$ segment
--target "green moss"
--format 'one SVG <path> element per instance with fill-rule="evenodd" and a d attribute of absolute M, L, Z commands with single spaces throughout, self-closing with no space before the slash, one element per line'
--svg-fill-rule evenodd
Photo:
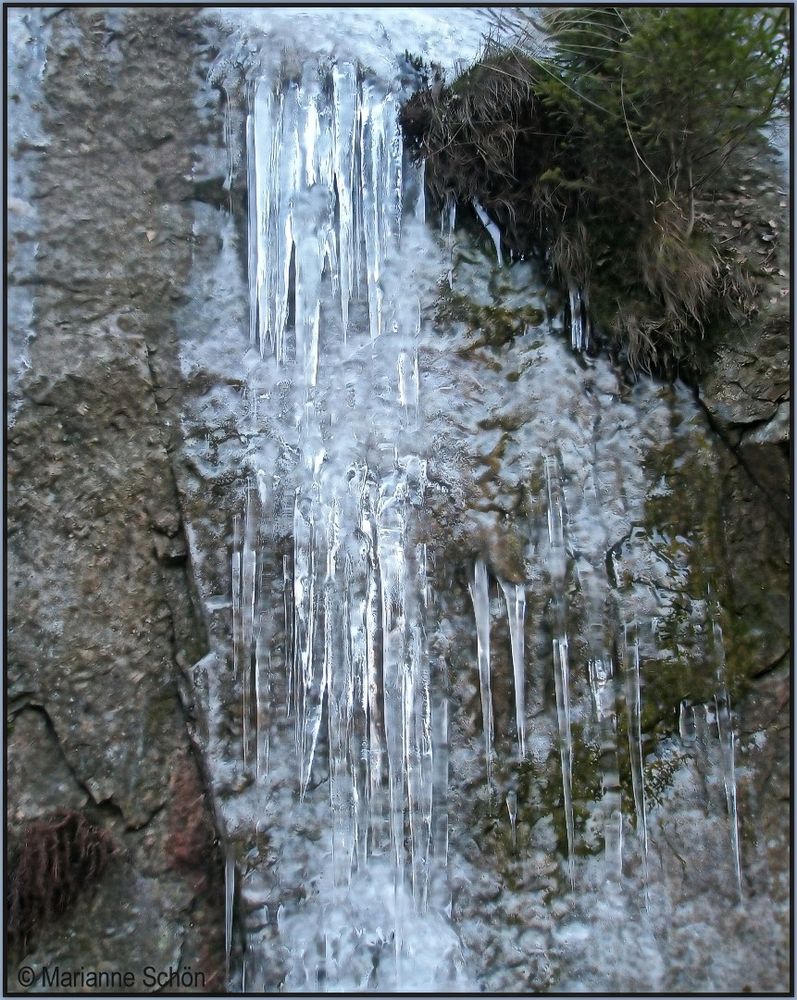
<path fill-rule="evenodd" d="M 644 765 L 643 772 L 644 788 L 648 807 L 661 804 L 667 789 L 671 787 L 676 772 L 687 759 L 687 754 L 672 754 L 665 757 L 658 757 Z"/>
<path fill-rule="evenodd" d="M 643 700 L 643 729 L 670 733 L 675 731 L 681 700 L 697 703 L 710 701 L 718 686 L 719 657 L 724 657 L 724 674 L 733 702 L 737 701 L 747 689 L 756 661 L 754 656 L 756 624 L 754 610 L 732 615 L 723 610 L 733 606 L 723 530 L 721 485 L 715 456 L 707 441 L 695 447 L 695 427 L 681 429 L 690 435 L 690 449 L 683 447 L 679 437 L 680 416 L 674 414 L 672 440 L 651 450 L 645 460 L 650 481 L 663 479 L 668 489 L 647 496 L 644 519 L 649 541 L 658 555 L 683 571 L 683 582 L 676 593 L 669 595 L 669 610 L 661 617 L 656 637 L 661 657 L 642 664 Z M 712 622 L 715 616 L 723 634 L 723 650 L 715 647 Z"/>
<path fill-rule="evenodd" d="M 476 334 L 476 338 L 469 343 L 467 350 L 472 351 L 484 346 L 497 351 L 513 341 L 515 337 L 523 335 L 529 327 L 539 326 L 545 319 L 542 311 L 531 306 L 527 306 L 516 309 L 509 309 L 495 305 L 480 305 L 467 296 L 452 290 L 448 290 L 439 298 L 435 320 L 440 324 L 459 322 L 464 323 L 468 330 Z"/>

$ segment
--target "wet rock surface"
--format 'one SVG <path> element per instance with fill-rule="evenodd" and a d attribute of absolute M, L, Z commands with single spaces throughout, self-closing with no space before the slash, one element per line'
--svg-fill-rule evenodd
<path fill-rule="evenodd" d="M 717 196 L 714 205 L 724 243 L 752 280 L 757 293 L 745 317 L 719 331 L 716 355 L 700 386 L 701 398 L 718 425 L 734 445 L 742 438 L 776 419 L 777 429 L 766 435 L 774 441 L 788 435 L 788 420 L 784 418 L 790 394 L 789 367 L 789 338 L 790 267 L 788 230 L 789 206 L 787 189 L 780 186 L 780 174 L 772 149 L 762 149 L 746 151 L 734 169 L 736 177 L 731 189 Z"/>
<path fill-rule="evenodd" d="M 574 367 L 564 362 L 536 400 L 535 369 L 553 364 L 528 334 L 488 353 L 475 344 L 457 380 L 461 396 L 447 410 L 461 429 L 463 458 L 483 461 L 495 440 L 471 427 L 466 396 L 488 401 L 489 414 L 479 427 L 497 429 L 492 476 L 474 480 L 464 513 L 439 505 L 446 532 L 457 537 L 451 548 L 434 546 L 446 576 L 441 586 L 449 632 L 444 651 L 452 684 L 449 751 L 457 781 L 451 788 L 449 838 L 452 855 L 452 913 L 466 946 L 480 956 L 480 983 L 486 991 L 519 989 L 706 990 L 780 989 L 787 980 L 788 767 L 783 756 L 788 738 L 789 538 L 784 519 L 788 469 L 776 444 L 736 452 L 684 386 L 625 385 L 598 360 L 580 375 L 587 395 L 570 385 Z M 589 562 L 598 578 L 604 570 L 589 547 L 605 528 L 606 582 L 626 621 L 653 621 L 653 634 L 641 636 L 642 781 L 646 795 L 649 879 L 645 879 L 631 779 L 629 695 L 618 686 L 616 744 L 626 829 L 623 880 L 613 881 L 603 854 L 605 775 L 600 736 L 590 715 L 586 665 L 591 653 L 580 632 L 597 610 L 589 602 Z M 567 848 L 550 645 L 552 626 L 551 581 L 533 565 L 545 556 L 544 477 L 533 454 L 548 424 L 551 450 L 560 446 L 567 521 L 576 568 L 567 568 L 577 890 L 571 893 L 561 859 Z M 492 691 L 496 736 L 493 791 L 486 784 L 473 618 L 462 549 L 470 546 L 490 567 Z M 736 748 L 742 903 L 733 864 L 732 833 L 719 762 L 713 703 L 717 685 L 709 593 L 722 605 L 722 645 L 738 733 Z M 509 626 L 497 579 L 512 580 L 518 568 L 527 581 L 525 638 L 529 760 L 517 763 Z M 506 513 L 513 512 L 514 562 L 509 561 L 500 517 L 458 537 L 486 497 L 513 496 Z M 604 498 L 603 513 L 592 511 L 588 538 L 579 529 L 590 481 L 580 478 L 577 455 L 589 456 Z M 710 707 L 697 738 L 679 724 L 679 704 Z M 638 961 L 609 961 L 621 951 L 619 928 L 632 922 Z M 751 918 L 763 932 L 754 957 L 744 946 Z M 515 372 L 517 398 L 492 386 L 506 371 Z M 456 345 L 468 328 L 468 317 L 440 331 Z M 512 476 L 524 464 L 533 471 L 518 484 Z M 766 460 L 757 477 L 746 463 Z M 512 296 L 507 287 L 495 291 L 503 302 Z M 771 818 L 771 828 L 760 822 L 762 807 Z M 477 281 L 474 297 L 480 302 L 485 292 Z"/>
<path fill-rule="evenodd" d="M 727 492 L 734 497 L 735 523 L 751 522 L 755 535 L 762 521 L 774 516 L 787 532 L 791 521 L 790 420 L 791 391 L 790 262 L 788 231 L 783 227 L 789 212 L 787 190 L 780 188 L 770 153 L 761 152 L 738 182 L 737 189 L 721 200 L 730 219 L 731 207 L 734 219 L 726 227 L 737 257 L 743 261 L 758 289 L 755 313 L 735 329 L 723 330 L 721 345 L 697 391 L 713 427 L 732 453 L 726 464 L 745 473 L 759 491 L 741 485 L 734 477 Z M 732 559 L 738 552 L 746 562 L 748 550 L 776 552 L 779 544 L 772 539 L 769 543 L 729 547 Z"/>
<path fill-rule="evenodd" d="M 37 244 L 32 265 L 28 255 L 12 256 L 10 279 L 15 296 L 31 301 L 22 376 L 12 387 L 13 422 L 8 441 L 9 587 L 9 819 L 12 824 L 59 809 L 80 806 L 112 832 L 121 851 L 97 887 L 62 918 L 42 928 L 25 959 L 28 965 L 133 969 L 140 989 L 142 968 L 200 968 L 210 989 L 223 965 L 223 896 L 213 835 L 204 843 L 201 882 L 172 863 L 173 774 L 181 768 L 196 771 L 192 808 L 212 830 L 210 804 L 201 787 L 178 688 L 181 672 L 203 654 L 206 638 L 194 606 L 180 509 L 169 452 L 170 434 L 158 407 L 165 369 L 152 358 L 168 353 L 175 336 L 174 310 L 184 296 L 192 223 L 184 192 L 172 194 L 176 181 L 190 175 L 198 125 L 193 100 L 206 51 L 193 11 L 60 9 L 49 14 L 47 56 L 39 85 L 36 143 L 23 134 L 10 153 L 26 176 Z"/>

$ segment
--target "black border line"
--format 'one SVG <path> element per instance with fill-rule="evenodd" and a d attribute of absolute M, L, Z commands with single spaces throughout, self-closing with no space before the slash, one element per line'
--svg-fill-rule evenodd
<path fill-rule="evenodd" d="M 223 1 L 215 3 L 156 2 L 152 3 L 43 3 L 3 2 L 3 89 L 4 109 L 8 108 L 8 11 L 66 8 L 95 9 L 119 8 L 128 9 L 173 8 L 204 10 L 236 8 L 249 9 L 304 9 L 327 8 L 378 10 L 386 8 L 417 9 L 441 8 L 468 9 L 485 5 L 438 0 L 429 4 L 392 2 L 381 4 L 340 3 L 334 4 L 320 2 L 268 4 Z M 621 8 L 654 7 L 740 7 L 753 9 L 775 6 L 790 7 L 790 39 L 792 44 L 789 94 L 790 132 L 789 185 L 791 215 L 790 224 L 790 266 L 791 276 L 789 312 L 791 328 L 790 359 L 792 382 L 790 401 L 790 475 L 793 489 L 795 463 L 794 328 L 795 175 L 794 152 L 794 54 L 795 4 L 675 2 L 664 4 L 644 1 L 639 3 L 622 2 L 611 5 Z M 797 744 L 794 731 L 795 697 L 793 631 L 790 652 L 790 719 L 792 746 L 790 765 L 790 835 L 791 839 L 790 882 L 790 974 L 788 992 L 749 992 L 744 997 L 795 996 L 795 844 L 794 761 L 797 757 Z M 8 719 L 4 710 L 3 725 L 3 924 L 1 997 L 29 997 L 31 992 L 6 990 L 8 982 L 8 952 L 6 939 L 8 887 L 8 837 L 7 779 Z M 8 245 L 8 116 L 4 113 L 3 152 L 3 376 L 4 414 L 8 415 L 8 323 L 7 319 L 8 285 L 7 249 Z M 6 642 L 8 623 L 8 522 L 5 501 L 7 494 L 8 423 L 5 419 L 3 431 L 3 656 L 3 706 L 9 680 Z M 144 994 L 120 992 L 113 996 L 147 998 L 153 996 L 171 997 L 252 996 L 275 997 L 287 996 L 316 997 L 310 992 L 260 992 L 244 994 L 230 991 L 221 994 L 160 992 Z M 466 999 L 475 994 L 431 991 L 424 993 L 361 991 L 355 994 L 339 993 L 338 996 L 420 997 L 428 996 Z M 651 996 L 664 997 L 671 995 L 657 991 L 589 993 L 556 992 L 543 994 L 552 997 L 591 996 L 626 998 Z M 791 563 L 790 605 L 792 624 L 795 619 L 794 537 L 797 526 L 797 509 L 792 498 L 793 516 L 789 550 Z M 546 1 L 533 5 L 537 8 L 568 7 L 586 9 L 598 9 L 609 5 L 593 3 L 554 3 Z M 730 996 L 722 991 L 678 992 L 679 997 Z M 40 995 L 96 998 L 103 995 L 96 992 L 51 993 Z M 494 992 L 478 996 L 515 997 L 532 995 L 516 992 Z M 494 3 L 489 8 L 512 8 L 517 5 Z"/>

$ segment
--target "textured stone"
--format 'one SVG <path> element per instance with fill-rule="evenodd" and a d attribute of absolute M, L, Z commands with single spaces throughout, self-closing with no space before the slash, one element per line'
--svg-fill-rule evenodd
<path fill-rule="evenodd" d="M 81 807 L 111 832 L 120 852 L 105 875 L 70 911 L 37 932 L 26 964 L 95 968 L 202 967 L 209 990 L 217 986 L 223 963 L 223 893 L 210 809 L 192 756 L 187 715 L 178 695 L 182 670 L 204 653 L 205 637 L 193 605 L 179 503 L 167 447 L 172 436 L 160 413 L 151 357 L 175 343 L 174 318 L 190 264 L 191 206 L 164 196 L 190 171 L 199 129 L 194 102 L 197 72 L 204 58 L 194 10 L 128 9 L 121 11 L 62 8 L 52 16 L 40 107 L 42 139 L 19 167 L 28 171 L 39 248 L 30 274 L 24 267 L 10 275 L 17 296 L 29 299 L 26 371 L 12 388 L 15 417 L 8 441 L 9 585 L 9 819 L 12 825 L 58 809 Z M 203 829 L 203 879 L 174 861 L 176 773 L 191 775 L 192 829 Z M 20 201 L 17 216 L 31 215 Z"/>

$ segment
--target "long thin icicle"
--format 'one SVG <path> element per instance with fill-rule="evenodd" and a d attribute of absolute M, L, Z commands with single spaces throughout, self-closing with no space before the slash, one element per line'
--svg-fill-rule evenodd
<path fill-rule="evenodd" d="M 642 852 L 643 876 L 647 886 L 648 878 L 648 848 L 647 807 L 644 783 L 641 720 L 641 699 L 639 642 L 636 628 L 630 629 L 626 626 L 624 630 L 625 672 L 625 695 L 629 752 L 636 819 L 636 830 Z"/>
<path fill-rule="evenodd" d="M 506 603 L 510 632 L 510 638 L 512 654 L 515 697 L 516 724 L 520 759 L 524 759 L 526 754 L 525 729 L 525 683 L 524 638 L 525 611 L 526 607 L 525 588 L 520 584 L 509 584 L 499 579 Z"/>
<path fill-rule="evenodd" d="M 490 236 L 496 249 L 498 266 L 503 268 L 503 259 L 501 245 L 501 234 L 498 225 L 491 219 L 482 205 L 477 199 L 473 199 L 472 204 L 477 215 Z"/>
<path fill-rule="evenodd" d="M 730 827 L 731 849 L 736 883 L 740 902 L 743 898 L 743 887 L 742 882 L 735 763 L 735 737 L 731 709 L 730 697 L 727 686 L 724 644 L 721 626 L 715 617 L 712 623 L 713 652 L 715 659 L 715 667 L 718 686 L 714 698 L 718 734 L 720 749 L 723 781 Z"/>
<path fill-rule="evenodd" d="M 474 608 L 477 632 L 477 652 L 483 727 L 485 746 L 486 770 L 488 787 L 492 787 L 492 755 L 494 728 L 491 688 L 489 586 L 486 566 L 483 560 L 476 560 L 473 583 L 469 585 L 469 589 Z"/>
<path fill-rule="evenodd" d="M 232 848 L 228 845 L 225 856 L 225 973 L 226 981 L 229 985 L 232 948 L 232 938 L 234 911 L 235 887 L 235 861 Z"/>
<path fill-rule="evenodd" d="M 573 350 L 580 353 L 588 349 L 590 340 L 589 302 L 585 293 L 578 286 L 571 282 L 568 289 L 570 313 L 571 333 L 571 345 Z"/>
<path fill-rule="evenodd" d="M 565 609 L 565 586 L 566 564 L 564 503 L 558 460 L 554 455 L 547 455 L 544 460 L 547 498 L 547 517 L 549 544 L 548 560 L 553 594 L 553 662 L 563 788 L 563 799 L 568 849 L 568 870 L 571 887 L 575 888 L 575 838 L 572 793 L 572 768 L 573 746 L 572 740 L 569 661 Z"/>
<path fill-rule="evenodd" d="M 622 877 L 623 859 L 623 830 L 622 805 L 617 747 L 617 719 L 614 665 L 609 656 L 588 659 L 588 675 L 600 733 L 600 765 L 602 785 L 602 800 L 606 870 L 607 879 L 617 882 Z"/>
<path fill-rule="evenodd" d="M 568 850 L 568 870 L 571 887 L 575 889 L 575 878 L 574 855 L 575 839 L 572 794 L 572 736 L 571 725 L 569 667 L 567 637 L 553 638 L 553 649 L 554 672 L 563 785 L 563 800 L 565 815 Z"/>

